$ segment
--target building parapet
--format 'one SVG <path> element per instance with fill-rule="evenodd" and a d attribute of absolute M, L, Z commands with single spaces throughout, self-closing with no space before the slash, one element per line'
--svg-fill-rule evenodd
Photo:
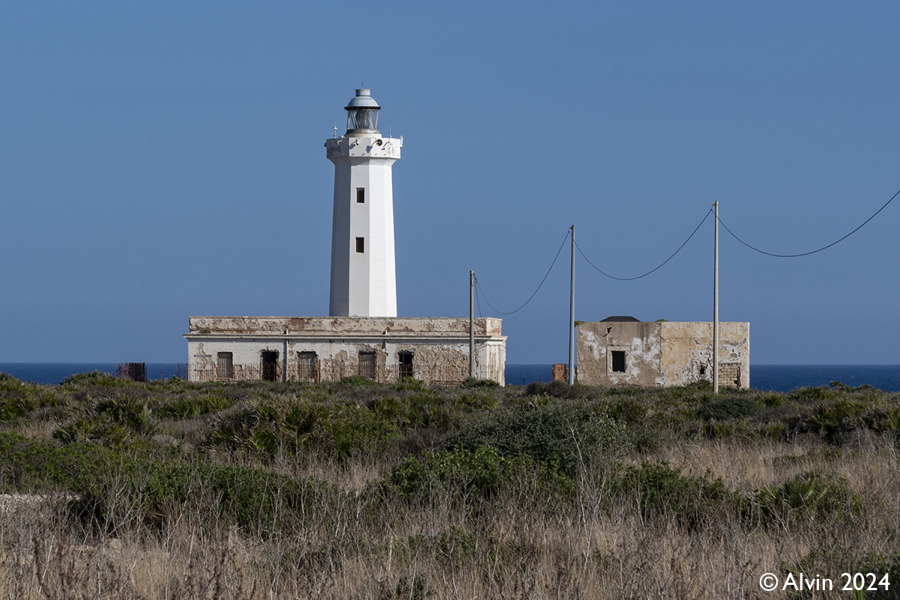
<path fill-rule="evenodd" d="M 266 336 L 277 335 L 301 338 L 305 337 L 326 338 L 336 336 L 370 338 L 374 336 L 402 337 L 407 336 L 438 338 L 469 336 L 469 318 L 391 317 L 267 317 L 245 316 L 190 316 L 188 336 L 210 335 L 215 336 Z M 478 318 L 474 320 L 475 336 L 502 336 L 502 320 L 494 318 Z"/>

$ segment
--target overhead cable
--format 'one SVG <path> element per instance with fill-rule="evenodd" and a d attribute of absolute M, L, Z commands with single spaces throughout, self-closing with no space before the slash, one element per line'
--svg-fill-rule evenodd
<path fill-rule="evenodd" d="M 738 236 L 719 218 L 718 221 L 732 237 L 745 246 L 761 254 L 773 257 L 782 258 L 793 258 L 811 255 L 822 251 L 832 247 L 845 240 L 858 231 L 872 220 L 890 204 L 900 194 L 899 190 L 874 213 L 854 229 L 840 238 L 826 245 L 811 251 L 793 254 L 781 254 L 769 252 L 756 247 L 743 240 Z"/>
<path fill-rule="evenodd" d="M 575 245 L 581 255 L 588 263 L 592 267 L 601 274 L 611 279 L 622 281 L 630 281 L 640 279 L 649 275 L 660 269 L 676 256 L 694 236 L 713 211 L 709 209 L 700 222 L 680 246 L 667 258 L 661 263 L 649 271 L 637 276 L 629 277 L 620 277 L 609 274 L 598 267 L 588 258 L 580 247 L 576 241 Z"/>
<path fill-rule="evenodd" d="M 494 310 L 496 313 L 504 315 L 510 315 L 515 313 L 527 306 L 541 288 L 555 265 L 564 246 L 566 241 L 569 237 L 568 230 L 550 266 L 544 276 L 535 290 L 524 303 L 514 310 L 509 312 L 500 311 L 491 303 L 485 294 L 476 276 L 475 280 L 476 284 L 476 289 L 481 295 L 490 308 Z"/>

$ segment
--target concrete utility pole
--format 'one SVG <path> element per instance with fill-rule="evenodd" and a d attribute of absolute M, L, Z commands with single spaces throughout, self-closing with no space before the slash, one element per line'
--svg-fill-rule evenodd
<path fill-rule="evenodd" d="M 719 362 L 718 358 L 719 336 L 718 293 L 719 231 L 718 202 L 713 203 L 715 221 L 714 232 L 714 279 L 713 302 L 713 391 L 716 395 L 719 390 Z"/>
<path fill-rule="evenodd" d="M 575 325 L 575 247 L 575 227 L 573 224 L 570 229 L 571 247 L 570 270 L 570 307 L 569 330 L 568 380 L 568 385 L 573 387 L 574 381 L 576 364 L 575 363 L 575 333 L 574 329 Z"/>
<path fill-rule="evenodd" d="M 469 377 L 475 378 L 475 352 L 474 329 L 474 305 L 475 283 L 475 274 L 473 270 L 470 270 L 469 277 L 470 288 L 469 289 Z"/>

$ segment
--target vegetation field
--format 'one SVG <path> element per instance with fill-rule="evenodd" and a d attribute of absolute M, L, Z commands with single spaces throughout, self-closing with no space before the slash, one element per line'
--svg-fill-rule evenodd
<path fill-rule="evenodd" d="M 787 394 L 729 390 L 714 396 L 708 386 L 652 390 L 569 387 L 558 383 L 501 388 L 476 380 L 454 388 L 429 388 L 414 379 L 390 386 L 355 378 L 332 384 L 130 382 L 97 373 L 75 376 L 56 386 L 30 385 L 0 373 L 0 599 L 272 599 L 581 598 L 585 599 L 900 598 L 900 396 L 865 387 L 802 388 Z M 760 576 L 816 578 L 825 589 L 762 591 Z M 843 573 L 874 573 L 882 585 L 856 592 L 840 591 Z"/>

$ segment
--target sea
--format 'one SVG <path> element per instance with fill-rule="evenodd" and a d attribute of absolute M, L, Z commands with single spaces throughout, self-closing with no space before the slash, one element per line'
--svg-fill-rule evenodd
<path fill-rule="evenodd" d="M 750 374 L 751 387 L 758 390 L 786 392 L 803 387 L 827 386 L 833 382 L 839 382 L 852 387 L 867 385 L 889 392 L 900 392 L 900 365 L 751 365 Z M 20 380 L 42 384 L 58 384 L 71 375 L 96 371 L 115 374 L 119 365 L 112 363 L 0 363 L 0 372 L 8 374 Z M 551 380 L 551 364 L 508 364 L 506 370 L 506 381 L 508 385 L 526 385 L 533 382 L 547 382 Z M 166 379 L 176 376 L 186 378 L 187 369 L 185 363 L 146 363 L 146 374 L 148 379 Z"/>

